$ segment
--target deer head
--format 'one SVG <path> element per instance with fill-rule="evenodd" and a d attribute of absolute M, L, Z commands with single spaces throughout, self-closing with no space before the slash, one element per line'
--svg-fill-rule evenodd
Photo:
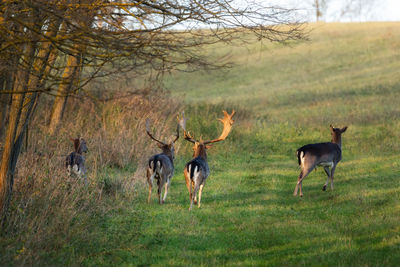
<path fill-rule="evenodd" d="M 81 137 L 75 138 L 71 138 L 70 136 L 70 140 L 74 143 L 74 151 L 80 154 L 88 152 L 87 144 L 86 143 L 85 139 L 84 139 Z"/>
<path fill-rule="evenodd" d="M 157 142 L 157 146 L 162 150 L 164 154 L 169 155 L 174 159 L 174 144 L 179 138 L 179 123 L 177 126 L 176 131 L 176 135 L 173 141 L 169 143 L 165 143 L 155 138 L 150 132 L 150 120 L 148 119 L 146 119 L 146 131 L 150 138 L 153 140 Z"/>
<path fill-rule="evenodd" d="M 335 128 L 331 125 L 330 124 L 330 129 L 332 136 L 332 143 L 337 143 L 335 144 L 341 145 L 341 134 L 345 132 L 346 131 L 348 127 L 346 126 L 340 129 L 341 128 Z"/>
<path fill-rule="evenodd" d="M 225 140 L 226 138 L 229 134 L 232 128 L 232 126 L 234 122 L 232 119 L 235 113 L 234 109 L 231 114 L 230 114 L 223 110 L 224 116 L 225 117 L 218 119 L 223 125 L 223 129 L 221 135 L 217 138 L 212 140 L 208 140 L 204 141 L 201 137 L 200 140 L 198 140 L 194 139 L 188 131 L 186 131 L 186 118 L 184 117 L 184 113 L 182 113 L 182 117 L 180 120 L 178 117 L 179 123 L 184 131 L 184 139 L 194 144 L 193 149 L 194 152 L 193 157 L 202 156 L 200 157 L 206 158 L 206 149 L 210 148 L 210 144 Z"/>

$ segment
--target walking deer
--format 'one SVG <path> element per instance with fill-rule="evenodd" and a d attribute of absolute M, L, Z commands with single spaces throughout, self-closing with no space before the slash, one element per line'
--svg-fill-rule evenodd
<path fill-rule="evenodd" d="M 87 149 L 86 141 L 82 138 L 70 138 L 71 140 L 74 144 L 74 152 L 72 152 L 66 157 L 65 166 L 69 175 L 73 174 L 79 177 L 80 178 L 84 177 L 84 182 L 86 186 L 87 184 L 86 170 L 85 163 L 85 158 L 82 154 L 88 152 L 88 147 Z"/>
<path fill-rule="evenodd" d="M 225 111 L 223 111 L 225 118 L 219 119 L 222 123 L 224 127 L 222 132 L 220 136 L 216 139 L 205 141 L 204 142 L 200 136 L 200 140 L 195 140 L 186 129 L 186 120 L 183 113 L 180 123 L 183 129 L 184 133 L 184 139 L 194 144 L 193 149 L 193 159 L 186 164 L 184 170 L 184 174 L 188 191 L 189 191 L 190 203 L 189 212 L 192 208 L 193 202 L 197 203 L 197 192 L 198 194 L 198 206 L 200 209 L 202 191 L 205 184 L 206 180 L 210 173 L 210 172 L 207 160 L 207 150 L 211 146 L 208 144 L 214 143 L 225 140 L 229 134 L 231 130 L 234 121 L 232 119 L 235 113 L 234 109 L 230 115 Z"/>
<path fill-rule="evenodd" d="M 301 170 L 294 192 L 294 196 L 296 196 L 300 186 L 300 196 L 303 197 L 302 188 L 302 181 L 314 168 L 318 166 L 323 166 L 324 170 L 327 175 L 327 180 L 322 189 L 324 191 L 325 191 L 330 179 L 331 181 L 331 189 L 333 190 L 334 184 L 333 186 L 334 173 L 337 165 L 342 158 L 341 141 L 341 135 L 347 130 L 347 126 L 343 128 L 335 128 L 330 124 L 330 129 L 332 136 L 332 141 L 324 143 L 309 144 L 302 147 L 297 150 L 298 163 L 299 163 Z"/>
<path fill-rule="evenodd" d="M 158 180 L 157 181 L 158 189 L 158 199 L 160 204 L 164 204 L 172 178 L 174 174 L 174 166 L 173 162 L 175 157 L 174 154 L 174 143 L 178 140 L 179 136 L 179 123 L 177 126 L 175 139 L 169 143 L 165 143 L 158 140 L 150 133 L 149 120 L 148 118 L 146 121 L 146 131 L 149 136 L 152 140 L 156 141 L 158 146 L 162 151 L 162 153 L 154 155 L 150 158 L 148 162 L 147 175 L 147 179 L 149 186 L 148 203 L 150 203 L 152 190 L 154 179 Z M 161 200 L 161 192 L 163 186 L 165 187 L 164 192 L 164 196 Z"/>

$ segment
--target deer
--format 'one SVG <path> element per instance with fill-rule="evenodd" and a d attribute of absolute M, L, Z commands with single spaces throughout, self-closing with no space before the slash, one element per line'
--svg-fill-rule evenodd
<path fill-rule="evenodd" d="M 331 184 L 331 191 L 334 187 L 333 179 L 334 181 L 334 174 L 337 164 L 341 161 L 342 157 L 341 140 L 341 135 L 346 131 L 348 127 L 346 126 L 342 128 L 335 128 L 330 124 L 330 129 L 332 136 L 331 142 L 320 143 L 310 144 L 303 146 L 297 150 L 298 163 L 301 169 L 295 189 L 293 195 L 297 196 L 298 189 L 300 188 L 300 197 L 304 196 L 303 195 L 302 190 L 302 181 L 312 170 L 318 166 L 322 166 L 327 176 L 327 180 L 322 189 L 325 192 L 330 178 Z"/>
<path fill-rule="evenodd" d="M 190 204 L 189 211 L 192 211 L 193 201 L 196 205 L 198 192 L 198 209 L 201 205 L 201 198 L 203 189 L 205 185 L 206 179 L 209 177 L 210 171 L 207 159 L 207 151 L 211 146 L 210 144 L 222 141 L 226 139 L 230 132 L 232 128 L 234 122 L 232 119 L 235 113 L 234 109 L 231 114 L 230 114 L 223 110 L 224 118 L 218 120 L 223 124 L 223 129 L 221 135 L 217 138 L 212 140 L 204 141 L 200 136 L 200 140 L 195 140 L 187 130 L 186 132 L 186 119 L 183 112 L 180 122 L 181 127 L 184 132 L 184 139 L 194 144 L 193 147 L 193 159 L 188 162 L 185 166 L 184 171 L 184 176 L 186 181 L 186 185 L 189 192 Z"/>
<path fill-rule="evenodd" d="M 85 163 L 85 158 L 82 153 L 88 153 L 88 150 L 85 139 L 84 139 L 80 137 L 76 138 L 71 138 L 70 136 L 70 140 L 73 142 L 74 146 L 74 151 L 69 154 L 66 158 L 65 163 L 65 167 L 69 176 L 75 175 L 80 178 L 84 177 L 84 182 L 86 186 L 87 184 L 86 170 Z"/>
<path fill-rule="evenodd" d="M 174 174 L 174 163 L 175 155 L 174 144 L 179 138 L 179 123 L 177 126 L 176 135 L 173 141 L 169 143 L 165 143 L 155 138 L 150 132 L 150 121 L 148 118 L 146 121 L 146 131 L 149 137 L 153 140 L 157 142 L 157 146 L 162 150 L 162 153 L 151 156 L 148 161 L 147 174 L 147 181 L 149 185 L 148 200 L 147 202 L 150 203 L 152 190 L 154 179 L 157 180 L 158 190 L 158 196 L 159 204 L 164 204 L 166 199 L 172 178 Z M 164 186 L 164 195 L 161 200 L 161 191 Z"/>

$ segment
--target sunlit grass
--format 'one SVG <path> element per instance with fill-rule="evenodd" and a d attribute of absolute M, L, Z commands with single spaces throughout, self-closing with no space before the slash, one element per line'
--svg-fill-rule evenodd
<path fill-rule="evenodd" d="M 68 245 L 58 249 L 57 254 L 44 253 L 43 262 L 54 264 L 110 265 L 201 266 L 271 265 L 282 266 L 304 265 L 349 266 L 396 266 L 400 260 L 400 104 L 400 23 L 355 23 L 351 24 L 314 24 L 310 42 L 293 43 L 289 46 L 274 44 L 240 47 L 214 46 L 214 54 L 232 53 L 232 61 L 239 63 L 230 70 L 194 73 L 172 73 L 165 83 L 174 97 L 183 99 L 188 120 L 187 127 L 196 138 L 210 139 L 217 137 L 221 128 L 216 118 L 220 117 L 222 109 L 237 110 L 233 131 L 225 141 L 214 145 L 209 151 L 209 163 L 211 172 L 204 189 L 201 209 L 195 207 L 188 213 L 189 198 L 182 172 L 184 165 L 191 157 L 191 145 L 181 139 L 176 162 L 176 171 L 165 205 L 158 205 L 154 188 L 152 203 L 146 204 L 147 189 L 144 172 L 142 181 L 135 189 L 135 198 L 127 200 L 117 194 L 108 200 L 120 204 L 111 213 L 94 215 L 88 231 L 91 241 L 77 233 Z M 299 171 L 295 150 L 304 144 L 330 141 L 329 124 L 350 126 L 343 136 L 343 159 L 335 171 L 335 188 L 321 191 L 327 177 L 321 167 L 312 172 L 303 182 L 304 198 L 292 196 Z M 104 170 L 104 175 L 120 179 L 129 175 L 129 171 L 111 168 Z"/>
<path fill-rule="evenodd" d="M 210 152 L 210 164 L 212 172 L 203 192 L 202 208 L 187 212 L 189 201 L 182 174 L 178 172 L 167 204 L 163 207 L 152 205 L 142 207 L 152 213 L 151 220 L 143 229 L 142 244 L 158 238 L 161 244 L 149 246 L 150 253 L 137 256 L 141 263 L 184 265 L 198 264 L 247 265 L 283 264 L 294 265 L 394 265 L 399 259 L 399 199 L 400 195 L 399 170 L 400 105 L 399 58 L 400 32 L 397 23 L 343 24 L 319 25 L 311 35 L 311 42 L 295 44 L 289 47 L 273 45 L 242 48 L 221 48 L 220 52 L 230 50 L 233 60 L 241 64 L 228 71 L 188 74 L 174 74 L 166 84 L 176 96 L 185 97 L 189 116 L 188 127 L 195 133 L 211 136 L 218 134 L 218 128 L 212 119 L 220 115 L 218 109 L 233 107 L 241 113 L 236 122 L 233 133 L 224 144 L 217 144 Z M 303 181 L 304 195 L 302 199 L 291 196 L 299 172 L 295 150 L 303 144 L 330 140 L 329 127 L 330 123 L 341 126 L 348 125 L 350 129 L 343 135 L 343 160 L 336 170 L 334 190 L 321 191 L 327 177 L 320 167 Z M 182 157 L 190 159 L 190 148 L 186 146 Z M 184 161 L 180 160 L 177 169 L 182 170 Z"/>

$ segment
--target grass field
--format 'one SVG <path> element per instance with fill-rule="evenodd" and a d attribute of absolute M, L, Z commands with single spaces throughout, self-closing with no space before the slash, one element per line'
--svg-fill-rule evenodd
<path fill-rule="evenodd" d="M 132 208 L 116 216 L 110 228 L 119 228 L 120 222 L 127 232 L 133 231 L 132 240 L 125 242 L 115 249 L 86 259 L 86 263 L 128 263 L 136 265 L 334 265 L 368 266 L 379 265 L 397 265 L 400 260 L 400 119 L 400 23 L 365 23 L 361 24 L 315 24 L 309 42 L 294 43 L 289 46 L 275 45 L 240 47 L 216 47 L 214 53 L 223 53 L 229 50 L 236 65 L 231 70 L 172 75 L 166 82 L 173 95 L 184 99 L 188 116 L 188 129 L 205 138 L 217 136 L 219 128 L 215 118 L 221 116 L 221 110 L 235 108 L 238 112 L 233 132 L 224 143 L 217 144 L 209 152 L 211 175 L 204 189 L 202 207 L 188 212 L 189 200 L 182 173 L 183 165 L 191 156 L 190 145 L 186 143 L 179 153 L 176 171 L 166 205 L 158 206 L 154 198 L 151 205 L 145 204 L 146 188 L 142 187 Z M 304 182 L 304 198 L 295 198 L 292 194 L 299 171 L 294 151 L 304 143 L 330 141 L 329 123 L 340 126 L 348 125 L 350 129 L 343 135 L 343 160 L 337 168 L 335 190 L 321 191 L 326 176 L 321 168 L 312 173 Z M 142 218 L 131 229 L 130 218 Z"/>
<path fill-rule="evenodd" d="M 165 206 L 157 205 L 155 189 L 151 205 L 146 204 L 147 188 L 144 179 L 135 192 L 136 196 L 131 202 L 117 196 L 108 200 L 117 203 L 118 208 L 105 216 L 94 217 L 88 230 L 91 240 L 79 234 L 64 247 L 52 252 L 44 252 L 43 261 L 50 264 L 117 265 L 202 265 L 206 266 L 235 265 L 262 265 L 397 266 L 400 260 L 400 23 L 357 23 L 351 24 L 325 24 L 311 25 L 310 41 L 299 42 L 288 45 L 257 44 L 246 47 L 215 47 L 214 54 L 229 52 L 237 65 L 229 70 L 206 72 L 172 74 L 165 82 L 174 97 L 183 99 L 188 119 L 187 127 L 196 137 L 215 138 L 221 129 L 215 119 L 222 115 L 221 109 L 238 110 L 233 131 L 225 142 L 219 143 L 209 150 L 209 162 L 211 173 L 203 192 L 202 207 L 188 212 L 189 199 L 183 176 L 183 166 L 191 157 L 191 145 L 181 139 L 177 159 L 176 170 Z M 304 198 L 292 196 L 299 171 L 295 150 L 306 143 L 330 141 L 329 127 L 331 123 L 340 127 L 347 125 L 349 129 L 343 135 L 343 158 L 336 169 L 334 190 L 321 191 L 326 179 L 323 169 L 319 168 L 303 181 Z M 118 171 L 121 176 L 130 174 Z"/>

